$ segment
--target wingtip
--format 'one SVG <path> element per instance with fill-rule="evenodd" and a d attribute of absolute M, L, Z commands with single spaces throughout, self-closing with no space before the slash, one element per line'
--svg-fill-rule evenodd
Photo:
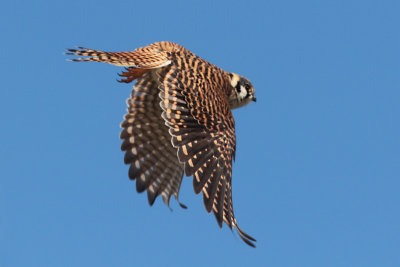
<path fill-rule="evenodd" d="M 236 226 L 238 233 L 241 239 L 248 245 L 254 248 L 256 248 L 256 244 L 255 246 L 254 242 L 257 242 L 256 239 L 245 233 L 242 229 L 237 226 Z"/>
<path fill-rule="evenodd" d="M 223 224 L 223 218 L 219 217 L 221 216 L 215 212 L 213 212 L 213 213 L 220 228 L 222 228 Z"/>
<path fill-rule="evenodd" d="M 65 50 L 68 52 L 65 52 L 65 54 L 70 55 L 76 55 L 76 51 L 77 52 L 79 51 L 76 49 L 65 48 Z"/>

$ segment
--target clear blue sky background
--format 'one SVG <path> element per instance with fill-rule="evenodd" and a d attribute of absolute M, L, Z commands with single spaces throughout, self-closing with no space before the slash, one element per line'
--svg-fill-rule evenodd
<path fill-rule="evenodd" d="M 4 1 L 0 9 L 0 71 L 1 75 L 0 108 L 1 129 L 0 136 L 0 266 L 319 266 L 400 266 L 400 180 L 400 64 L 400 1 L 319 1 L 133 1 L 48 1 Z M 91 48 L 113 51 L 131 50 L 162 39 L 177 42 L 220 67 L 247 76 L 256 87 L 257 102 L 234 112 L 237 130 L 237 156 L 233 171 L 233 193 L 236 216 L 242 228 L 258 240 L 256 249 L 249 248 L 225 226 L 220 230 L 213 216 L 206 213 L 201 197 L 193 193 L 191 177 L 184 180 L 180 200 L 190 208 L 183 210 L 172 200 L 172 213 L 159 199 L 152 208 L 147 205 L 147 196 L 136 194 L 134 183 L 129 181 L 120 148 L 119 126 L 126 109 L 126 101 L 132 86 L 115 82 L 120 68 L 104 64 L 67 62 L 63 50 L 79 45 Z"/>

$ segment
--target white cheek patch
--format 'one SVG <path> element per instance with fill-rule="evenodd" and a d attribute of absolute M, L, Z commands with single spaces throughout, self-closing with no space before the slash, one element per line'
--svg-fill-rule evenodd
<path fill-rule="evenodd" d="M 244 86 L 241 85 L 240 87 L 240 91 L 238 95 L 239 97 L 239 99 L 244 99 L 247 95 L 247 91 Z"/>

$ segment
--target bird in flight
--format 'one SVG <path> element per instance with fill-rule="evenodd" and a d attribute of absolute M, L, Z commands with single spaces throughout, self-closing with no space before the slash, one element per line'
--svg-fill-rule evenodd
<path fill-rule="evenodd" d="M 239 235 L 244 242 L 253 247 L 256 240 L 247 234 L 239 227 L 233 212 L 232 195 L 232 162 L 235 157 L 236 143 L 234 118 L 231 110 L 256 101 L 254 88 L 248 79 L 233 73 L 225 71 L 202 59 L 180 45 L 170 42 L 158 42 L 129 52 L 106 52 L 79 47 L 75 49 L 68 49 L 66 55 L 87 56 L 69 60 L 80 62 L 102 62 L 125 67 L 125 71 L 122 72 L 120 82 L 128 83 L 136 81 L 130 97 L 127 101 L 128 109 L 121 126 L 122 130 L 120 137 L 123 141 L 121 148 L 125 153 L 124 162 L 129 165 L 129 178 L 136 181 L 137 192 L 147 191 L 148 200 L 151 206 L 159 194 L 168 206 L 172 194 L 182 207 L 187 208 L 179 200 L 179 192 L 183 176 L 193 176 L 194 193 L 203 193 L 203 200 L 207 212 L 213 212 L 221 228 L 224 221 L 231 229 L 236 228 Z"/>

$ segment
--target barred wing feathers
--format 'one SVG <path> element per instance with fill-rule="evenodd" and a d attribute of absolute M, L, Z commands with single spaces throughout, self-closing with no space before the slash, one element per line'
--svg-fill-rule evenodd
<path fill-rule="evenodd" d="M 232 161 L 234 157 L 236 140 L 235 138 L 234 121 L 227 98 L 223 91 L 225 84 L 223 71 L 217 68 L 213 69 L 211 64 L 206 66 L 209 71 L 205 74 L 192 68 L 182 68 L 181 65 L 190 66 L 197 65 L 198 67 L 207 63 L 199 59 L 178 55 L 175 62 L 160 74 L 160 88 L 161 106 L 163 110 L 162 116 L 168 125 L 174 147 L 178 149 L 177 153 L 180 162 L 184 164 L 184 169 L 187 176 L 194 176 L 193 182 L 195 193 L 202 192 L 205 207 L 208 212 L 213 212 L 221 228 L 224 221 L 230 228 L 237 228 L 240 237 L 249 245 L 254 247 L 255 239 L 248 235 L 239 228 L 233 212 L 231 185 L 232 171 Z M 196 60 L 201 61 L 196 63 L 191 62 Z"/>
<path fill-rule="evenodd" d="M 70 61 L 84 62 L 87 61 L 108 63 L 113 65 L 129 67 L 136 67 L 142 69 L 147 69 L 160 68 L 169 65 L 171 62 L 169 58 L 169 53 L 184 50 L 184 48 L 177 44 L 169 42 L 158 42 L 148 46 L 139 48 L 133 51 L 125 52 L 107 52 L 80 47 L 76 47 L 79 49 L 67 49 L 67 55 L 85 56 L 89 58 L 82 58 L 70 59 Z"/>
<path fill-rule="evenodd" d="M 129 178 L 136 181 L 136 188 L 138 192 L 142 192 L 147 189 L 148 200 L 151 206 L 158 195 L 162 196 L 164 202 L 168 205 L 172 194 L 178 201 L 178 197 L 183 175 L 183 166 L 176 157 L 177 151 L 171 144 L 167 126 L 161 116 L 160 100 L 158 95 L 159 91 L 156 81 L 152 80 L 150 71 L 138 79 L 131 97 L 127 100 L 128 106 L 128 113 L 121 125 L 123 129 L 120 136 L 123 141 L 121 148 L 125 152 L 125 156 L 124 160 L 126 164 L 130 164 L 129 173 Z M 186 207 L 182 203 L 181 207 Z"/>

